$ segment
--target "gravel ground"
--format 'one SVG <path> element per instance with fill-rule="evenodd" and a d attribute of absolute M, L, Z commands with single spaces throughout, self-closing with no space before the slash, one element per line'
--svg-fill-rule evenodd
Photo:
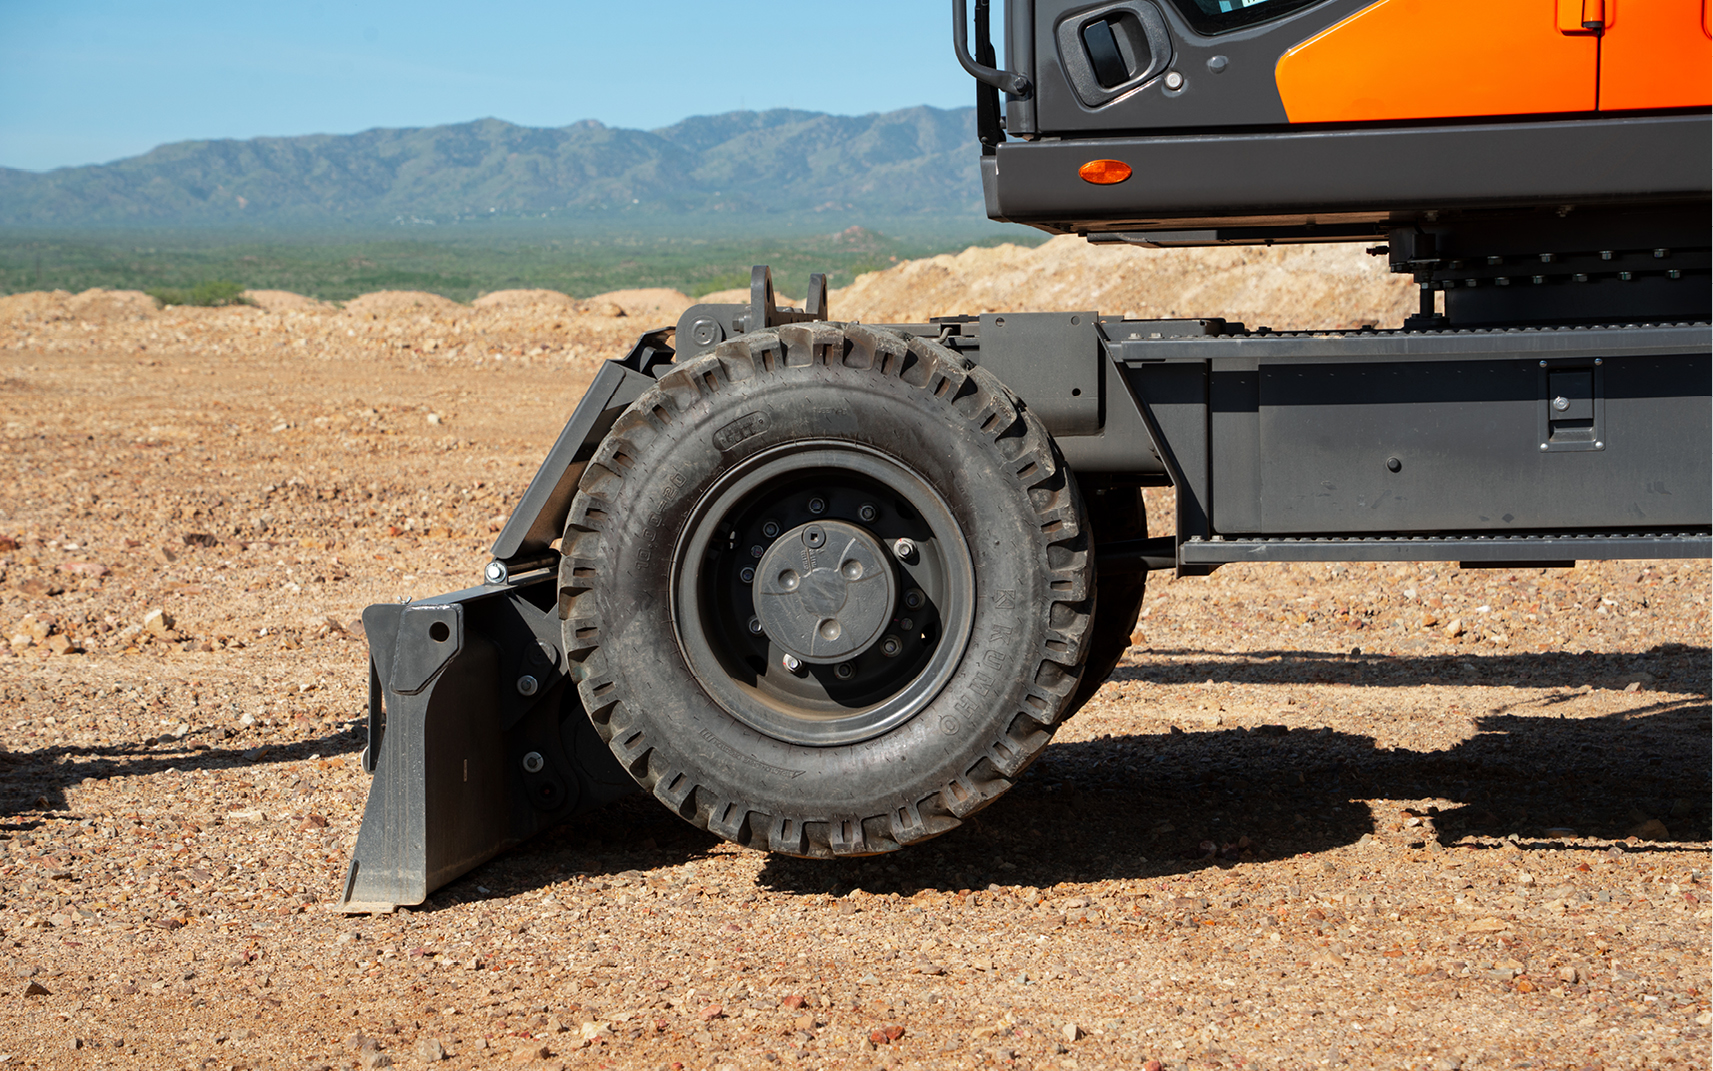
<path fill-rule="evenodd" d="M 373 1067 L 447 1060 L 452 1067 L 803 1068 L 1387 1067 L 1709 1067 L 1709 569 L 1707 563 L 1586 563 L 1573 571 L 1461 572 L 1445 566 L 1229 567 L 1206 579 L 1155 578 L 1126 663 L 1011 794 L 956 833 L 901 855 L 827 864 L 764 856 L 714 841 L 639 797 L 552 832 L 438 892 L 424 909 L 349 919 L 330 910 L 368 787 L 357 763 L 366 651 L 353 621 L 367 603 L 472 584 L 489 540 L 593 371 L 648 323 L 607 304 L 449 308 L 394 298 L 350 309 L 150 310 L 121 294 L 0 301 L 0 967 L 0 1063 L 36 1067 Z M 1157 531 L 1169 530 L 1170 495 L 1150 500 Z"/>

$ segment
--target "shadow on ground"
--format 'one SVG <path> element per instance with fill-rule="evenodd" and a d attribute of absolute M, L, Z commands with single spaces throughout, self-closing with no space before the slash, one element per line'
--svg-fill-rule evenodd
<path fill-rule="evenodd" d="M 1389 827 L 1396 815 L 1373 815 L 1363 799 L 1450 800 L 1430 821 L 1444 845 L 1467 835 L 1515 838 L 1522 849 L 1561 845 L 1569 834 L 1618 840 L 1651 818 L 1669 831 L 1622 847 L 1626 851 L 1703 849 L 1713 830 L 1709 777 L 1708 649 L 1671 644 L 1643 654 L 1516 654 L 1381 658 L 1294 651 L 1260 652 L 1239 659 L 1213 651 L 1151 651 L 1148 664 L 1122 668 L 1114 678 L 1169 683 L 1219 679 L 1240 683 L 1345 683 L 1363 688 L 1455 684 L 1614 687 L 1645 672 L 1660 700 L 1621 715 L 1565 719 L 1554 710 L 1573 694 L 1536 695 L 1478 718 L 1478 734 L 1446 751 L 1382 750 L 1372 738 L 1321 730 L 1241 729 L 1111 737 L 1053 744 L 1010 793 L 952 833 L 912 850 L 868 859 L 815 861 L 769 856 L 759 878 L 765 887 L 794 893 L 956 890 L 1158 876 L 1326 851 L 1376 833 L 1400 848 L 1426 833 Z M 607 876 L 677 865 L 702 858 L 721 844 L 639 793 L 553 828 L 436 892 L 426 907 L 530 892 L 572 874 Z M 65 807 L 65 788 L 90 777 L 141 776 L 174 769 L 220 768 L 356 752 L 364 742 L 360 725 L 267 752 L 210 746 L 191 737 L 101 748 L 60 747 L 0 755 L 7 791 L 0 819 Z"/>
<path fill-rule="evenodd" d="M 97 746 L 56 745 L 33 751 L 0 751 L 0 784 L 4 785 L 5 796 L 0 796 L 0 820 L 14 820 L 18 815 L 68 809 L 67 788 L 87 780 L 150 776 L 171 769 L 182 771 L 251 767 L 304 759 L 313 754 L 325 757 L 359 752 L 367 739 L 361 725 L 287 743 L 246 747 L 219 746 L 209 742 L 220 739 L 217 730 L 195 730 L 178 739 L 168 734 L 126 743 Z"/>

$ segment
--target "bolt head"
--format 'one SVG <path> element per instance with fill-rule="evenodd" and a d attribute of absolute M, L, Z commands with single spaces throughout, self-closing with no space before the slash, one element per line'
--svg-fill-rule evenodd
<path fill-rule="evenodd" d="M 907 560 L 915 556 L 917 548 L 913 541 L 907 538 L 899 538 L 894 542 L 893 547 L 894 554 L 900 559 Z"/>
<path fill-rule="evenodd" d="M 880 647 L 881 653 L 887 657 L 896 657 L 903 649 L 902 641 L 896 636 L 888 635 L 881 640 Z"/>
<path fill-rule="evenodd" d="M 1164 80 L 1166 87 L 1171 90 L 1176 90 L 1181 89 L 1184 84 L 1185 80 L 1183 75 L 1176 71 L 1171 71 L 1166 74 Z"/>
<path fill-rule="evenodd" d="M 762 528 L 762 534 L 766 537 L 771 539 L 778 536 L 781 529 L 779 523 L 773 520 L 764 521 Z"/>
<path fill-rule="evenodd" d="M 919 589 L 912 588 L 905 593 L 903 600 L 905 606 L 910 609 L 917 609 L 921 607 L 925 600 L 925 594 Z"/>
<path fill-rule="evenodd" d="M 813 515 L 820 515 L 825 511 L 826 505 L 824 499 L 817 497 L 810 499 L 808 503 L 808 510 Z"/>
<path fill-rule="evenodd" d="M 524 696 L 533 696 L 539 688 L 539 683 L 534 676 L 525 674 L 517 679 L 516 688 L 519 693 Z"/>
<path fill-rule="evenodd" d="M 1554 398 L 1551 403 L 1552 407 L 1556 410 L 1561 411 L 1567 410 L 1569 406 L 1569 400 L 1564 396 L 1561 395 Z"/>
<path fill-rule="evenodd" d="M 855 674 L 854 668 L 849 662 L 838 664 L 835 668 L 835 675 L 838 680 L 850 680 Z"/>
<path fill-rule="evenodd" d="M 491 561 L 484 567 L 484 576 L 488 582 L 496 584 L 504 582 L 507 577 L 506 567 L 500 561 Z"/>
<path fill-rule="evenodd" d="M 860 506 L 858 511 L 859 519 L 865 522 L 873 522 L 878 516 L 878 510 L 876 506 L 870 503 L 865 503 Z"/>
<path fill-rule="evenodd" d="M 782 666 L 789 672 L 796 673 L 801 670 L 802 664 L 799 659 L 789 654 L 783 654 L 781 661 Z"/>
<path fill-rule="evenodd" d="M 742 582 L 746 584 L 753 582 L 755 575 L 755 570 L 751 567 L 745 566 L 740 571 L 739 575 Z"/>
<path fill-rule="evenodd" d="M 748 621 L 747 626 L 750 633 L 756 635 L 760 635 L 763 631 L 763 625 L 759 618 L 755 616 L 751 616 Z"/>
<path fill-rule="evenodd" d="M 531 751 L 522 757 L 522 765 L 525 771 L 532 774 L 538 773 L 546 767 L 545 759 L 539 752 Z"/>

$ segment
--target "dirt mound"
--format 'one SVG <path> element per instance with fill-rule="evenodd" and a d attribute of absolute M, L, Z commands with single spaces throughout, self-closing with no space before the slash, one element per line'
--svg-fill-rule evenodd
<path fill-rule="evenodd" d="M 1004 245 L 903 263 L 884 271 L 860 276 L 851 286 L 835 291 L 828 302 L 836 319 L 910 323 L 936 315 L 1007 311 L 1088 309 L 1152 318 L 1212 316 L 1278 329 L 1351 328 L 1367 323 L 1393 328 L 1416 309 L 1417 293 L 1409 277 L 1390 275 L 1383 259 L 1366 255 L 1361 245 L 1202 248 L 1162 250 L 1128 246 L 1095 246 L 1076 236 L 1063 236 L 1035 248 Z"/>
<path fill-rule="evenodd" d="M 270 312 L 306 312 L 333 311 L 336 307 L 329 303 L 287 291 L 286 290 L 245 290 L 242 296 L 256 306 Z"/>
<path fill-rule="evenodd" d="M 417 291 L 382 291 L 363 295 L 346 303 L 344 307 L 346 312 L 361 315 L 387 315 L 403 313 L 446 311 L 462 307 L 456 302 L 437 294 Z"/>
<path fill-rule="evenodd" d="M 0 323 L 71 320 L 102 324 L 115 323 L 146 318 L 156 312 L 158 307 L 154 299 L 139 291 L 92 288 L 76 295 L 63 290 L 29 292 L 0 297 Z"/>
<path fill-rule="evenodd" d="M 588 299 L 588 305 L 597 306 L 604 302 L 619 306 L 627 316 L 655 322 L 675 322 L 680 315 L 697 301 L 676 290 L 665 288 L 640 288 L 607 292 Z"/>
<path fill-rule="evenodd" d="M 576 308 L 580 303 L 574 298 L 561 292 L 547 289 L 511 289 L 489 293 L 475 299 L 471 304 L 473 308 Z"/>

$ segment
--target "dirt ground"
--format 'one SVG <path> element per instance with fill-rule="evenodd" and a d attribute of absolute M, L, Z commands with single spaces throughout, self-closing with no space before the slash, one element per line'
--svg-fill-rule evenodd
<path fill-rule="evenodd" d="M 953 835 L 895 856 L 824 864 L 767 856 L 714 841 L 640 797 L 555 830 L 393 916 L 348 918 L 331 911 L 368 788 L 358 763 L 366 652 L 355 621 L 364 605 L 475 584 L 488 543 L 595 369 L 650 322 L 616 301 L 505 300 L 468 308 L 397 295 L 342 310 L 280 299 L 263 308 L 153 311 L 145 299 L 96 294 L 0 298 L 0 1064 L 34 1067 L 313 1068 L 394 1066 L 724 1068 L 1707 1068 L 1709 1064 L 1709 567 L 1705 561 L 1586 563 L 1569 571 L 1462 572 L 1447 566 L 1228 567 L 1199 580 L 1155 577 L 1125 665 L 1010 794 Z M 1152 497 L 1155 531 L 1169 531 L 1170 494 Z"/>

